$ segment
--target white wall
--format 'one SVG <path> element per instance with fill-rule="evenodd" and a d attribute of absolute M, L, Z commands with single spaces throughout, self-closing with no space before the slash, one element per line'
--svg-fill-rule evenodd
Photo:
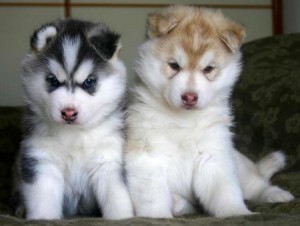
<path fill-rule="evenodd" d="M 283 0 L 283 24 L 284 32 L 285 34 L 294 33 L 300 32 L 300 1 L 298 0 Z"/>
<path fill-rule="evenodd" d="M 63 18 L 64 12 L 62 7 L 45 8 L 29 7 L 16 8 L 12 7 L 0 7 L 0 99 L 0 106 L 17 105 L 23 105 L 22 92 L 20 77 L 21 72 L 20 67 L 20 60 L 29 50 L 29 39 L 33 31 L 41 25 L 45 23 L 59 18 Z M 149 12 L 158 9 L 150 8 L 110 8 L 88 7 L 74 7 L 72 10 L 72 16 L 77 18 L 88 19 L 97 22 L 102 21 L 106 23 L 114 30 L 122 35 L 122 40 L 123 48 L 121 52 L 121 57 L 124 61 L 128 69 L 129 78 L 131 81 L 134 75 L 132 67 L 136 53 L 137 47 L 144 39 L 145 31 L 145 21 L 146 17 Z M 223 9 L 224 13 L 234 20 L 242 24 L 246 27 L 247 33 L 246 41 L 268 36 L 272 34 L 272 17 L 270 9 Z M 225 0 L 144 0 L 103 0 L 102 2 L 106 2 L 157 3 L 176 3 L 199 4 L 270 4 L 271 0 Z M 50 2 L 63 2 L 63 0 L 44 0 Z M 101 2 L 100 0 L 89 0 L 88 2 Z M 82 0 L 72 0 L 75 2 L 87 2 Z M 37 0 L 27 0 L 31 2 L 42 2 Z M 15 2 L 26 1 L 26 0 L 16 0 Z M 1 3 L 6 0 L 0 0 Z"/>

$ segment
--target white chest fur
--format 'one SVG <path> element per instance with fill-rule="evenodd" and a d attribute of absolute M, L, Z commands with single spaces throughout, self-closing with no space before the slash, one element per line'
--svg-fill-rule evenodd
<path fill-rule="evenodd" d="M 109 121 L 104 123 L 100 126 L 89 129 L 82 129 L 69 125 L 44 128 L 25 141 L 28 147 L 27 151 L 27 155 L 36 160 L 37 164 L 35 169 L 36 177 L 34 184 L 38 184 L 42 179 L 44 184 L 49 183 L 43 179 L 49 176 L 53 184 L 57 184 L 57 186 L 64 197 L 64 206 L 67 206 L 65 215 L 75 215 L 81 198 L 84 197 L 86 205 L 90 207 L 95 206 L 95 192 L 93 189 L 95 183 L 97 184 L 101 175 L 101 171 L 106 172 L 107 168 L 115 165 L 119 166 L 118 173 L 120 172 L 122 161 L 122 155 L 123 139 L 119 129 L 119 125 Z"/>

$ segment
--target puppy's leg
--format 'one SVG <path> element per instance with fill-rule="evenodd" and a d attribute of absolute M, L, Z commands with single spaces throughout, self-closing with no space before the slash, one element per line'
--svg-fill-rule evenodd
<path fill-rule="evenodd" d="M 56 166 L 48 164 L 38 166 L 37 171 L 36 177 L 35 181 L 31 183 L 25 182 L 21 183 L 21 187 L 23 194 L 26 211 L 26 219 L 46 219 L 48 220 L 53 219 L 58 219 L 62 218 L 62 214 L 64 183 L 63 177 L 61 173 Z"/>
<path fill-rule="evenodd" d="M 247 208 L 244 202 L 238 179 L 234 171 L 234 161 L 228 156 L 218 153 L 202 153 L 199 157 L 198 165 L 195 166 L 194 172 L 193 187 L 196 195 L 204 206 L 205 209 L 214 216 L 219 217 L 225 217 L 230 216 L 252 214 Z"/>
<path fill-rule="evenodd" d="M 93 179 L 94 188 L 97 199 L 101 207 L 102 212 L 105 219 L 123 219 L 133 217 L 133 209 L 129 194 L 122 177 L 122 173 L 121 162 L 118 163 L 114 162 L 107 162 L 102 164 L 101 168 L 94 174 Z"/>
<path fill-rule="evenodd" d="M 103 144 L 101 147 L 105 149 L 98 156 L 94 156 L 93 162 L 91 162 L 89 171 L 91 176 L 91 183 L 99 205 L 102 211 L 103 217 L 107 219 L 123 219 L 133 217 L 133 209 L 128 190 L 126 188 L 122 172 L 124 171 L 122 167 L 123 163 L 122 155 L 123 149 L 122 141 L 114 139 L 118 136 L 112 136 L 112 139 Z"/>
<path fill-rule="evenodd" d="M 172 210 L 171 212 L 172 204 L 171 195 L 167 183 L 167 179 L 166 170 L 163 163 L 161 159 L 150 156 L 148 153 L 142 153 L 138 151 L 134 152 L 134 151 L 127 154 L 126 163 L 127 177 L 129 189 L 132 199 L 135 210 L 137 216 L 149 217 L 158 218 L 172 218 Z"/>
<path fill-rule="evenodd" d="M 187 214 L 192 214 L 197 212 L 196 209 L 192 203 L 188 200 L 181 196 L 173 194 L 172 196 L 173 204 L 172 212 L 174 216 L 179 216 Z"/>
<path fill-rule="evenodd" d="M 285 158 L 283 154 L 279 152 L 272 153 L 260 161 L 256 164 L 251 161 L 247 157 L 236 151 L 235 156 L 238 169 L 239 178 L 243 192 L 244 198 L 250 200 L 262 202 L 286 202 L 290 201 L 294 199 L 293 195 L 289 192 L 282 189 L 276 186 L 271 185 L 269 180 L 272 175 L 276 172 L 284 167 L 285 162 Z"/>

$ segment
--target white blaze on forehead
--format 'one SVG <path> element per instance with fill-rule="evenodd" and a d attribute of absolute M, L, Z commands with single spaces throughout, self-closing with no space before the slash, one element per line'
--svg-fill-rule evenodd
<path fill-rule="evenodd" d="M 175 48 L 174 56 L 174 60 L 178 63 L 180 67 L 185 67 L 188 63 L 188 57 L 184 50 L 181 48 Z"/>
<path fill-rule="evenodd" d="M 57 79 L 61 82 L 65 81 L 66 79 L 67 81 L 67 75 L 65 71 L 61 65 L 62 64 L 59 64 L 56 60 L 52 59 L 50 59 L 49 62 L 49 69 L 52 74 L 56 76 Z"/>
<path fill-rule="evenodd" d="M 202 56 L 200 60 L 200 66 L 201 68 L 205 68 L 206 67 L 214 62 L 215 55 L 213 51 L 209 50 L 210 51 L 205 52 Z"/>
<path fill-rule="evenodd" d="M 86 60 L 82 62 L 74 74 L 74 80 L 79 83 L 82 83 L 93 71 L 93 61 L 91 60 Z"/>
<path fill-rule="evenodd" d="M 65 66 L 67 72 L 69 75 L 72 71 L 75 65 L 77 60 L 78 52 L 80 45 L 80 41 L 79 37 L 75 38 L 71 38 L 73 39 L 66 37 L 63 41 L 63 45 L 62 43 L 63 49 L 63 54 Z"/>

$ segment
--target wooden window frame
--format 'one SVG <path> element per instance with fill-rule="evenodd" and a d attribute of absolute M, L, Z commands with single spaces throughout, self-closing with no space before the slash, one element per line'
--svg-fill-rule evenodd
<path fill-rule="evenodd" d="M 31 1 L 25 2 L 0 2 L 0 7 L 64 7 L 64 17 L 67 18 L 71 16 L 72 7 L 85 7 L 118 8 L 158 8 L 163 7 L 169 4 L 162 4 L 156 3 L 158 4 L 144 3 L 111 3 L 105 2 L 107 3 L 85 2 L 72 2 L 69 0 L 63 0 L 65 1 L 60 3 L 58 2 L 29 2 Z M 236 4 L 195 4 L 195 6 L 222 8 L 231 9 L 270 9 L 272 12 L 272 21 L 273 33 L 274 35 L 283 34 L 283 25 L 282 4 L 282 0 L 272 0 L 271 5 L 247 4 L 240 4 L 242 5 Z"/>

